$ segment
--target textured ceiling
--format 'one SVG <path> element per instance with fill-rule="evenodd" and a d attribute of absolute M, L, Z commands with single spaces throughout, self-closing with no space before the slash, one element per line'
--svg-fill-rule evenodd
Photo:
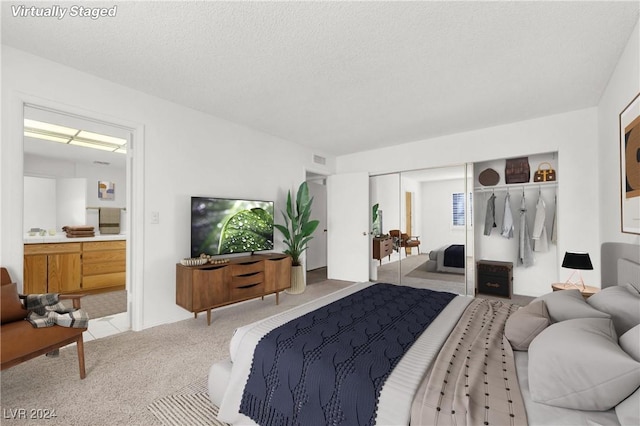
<path fill-rule="evenodd" d="M 109 2 L 104 6 L 118 5 L 117 17 L 97 20 L 67 17 L 60 19 L 13 17 L 11 7 L 15 2 L 2 3 L 2 43 L 139 90 L 331 154 L 350 153 L 593 106 L 597 104 L 638 17 L 640 2 L 203 2 Z M 37 7 L 52 4 L 68 7 L 74 3 L 36 3 Z"/>

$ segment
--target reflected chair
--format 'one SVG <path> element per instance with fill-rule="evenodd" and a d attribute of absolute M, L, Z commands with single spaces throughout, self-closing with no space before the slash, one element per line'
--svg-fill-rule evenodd
<path fill-rule="evenodd" d="M 417 248 L 419 255 L 420 253 L 420 241 L 418 236 L 410 236 L 405 233 L 401 233 L 400 230 L 390 230 L 389 234 L 392 239 L 394 243 L 394 247 L 397 251 L 399 247 L 404 247 L 405 251 L 405 255 L 408 255 L 408 249 L 413 248 Z"/>

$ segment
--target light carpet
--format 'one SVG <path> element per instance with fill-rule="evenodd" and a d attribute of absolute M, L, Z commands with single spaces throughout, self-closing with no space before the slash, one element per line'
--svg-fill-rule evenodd
<path fill-rule="evenodd" d="M 237 327 L 284 311 L 350 285 L 344 281 L 329 280 L 308 286 L 305 292 L 298 295 L 280 293 L 280 304 L 276 305 L 273 295 L 214 310 L 211 327 L 206 325 L 206 315 L 201 315 L 196 319 L 185 311 L 189 318 L 182 321 L 150 328 L 138 332 L 130 331 L 84 343 L 87 375 L 83 381 L 79 379 L 78 364 L 75 346 L 61 349 L 59 357 L 53 358 L 42 356 L 0 372 L 2 413 L 10 413 L 20 409 L 55 410 L 56 417 L 49 419 L 2 418 L 2 425 L 77 425 L 81 426 L 156 425 L 160 422 L 148 407 L 154 402 L 168 395 L 176 395 L 178 391 L 208 375 L 208 370 L 213 363 L 229 358 L 229 340 Z"/>

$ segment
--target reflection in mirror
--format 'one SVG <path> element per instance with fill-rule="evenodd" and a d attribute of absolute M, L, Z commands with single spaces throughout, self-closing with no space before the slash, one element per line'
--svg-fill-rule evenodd
<path fill-rule="evenodd" d="M 468 238 L 472 214 L 466 207 L 470 205 L 472 186 L 467 183 L 465 164 L 447 167 L 426 169 L 372 177 L 370 184 L 372 205 L 379 203 L 379 209 L 384 211 L 384 233 L 391 240 L 392 252 L 390 256 L 377 259 L 385 244 L 377 238 L 373 239 L 373 261 L 376 265 L 377 280 L 463 294 L 467 294 L 465 274 L 468 265 L 473 265 L 472 252 L 467 253 Z"/>
<path fill-rule="evenodd" d="M 370 280 L 400 284 L 399 264 L 400 254 L 390 234 L 390 229 L 399 229 L 400 217 L 399 199 L 400 195 L 400 177 L 398 173 L 389 174 L 370 177 L 370 195 L 372 227 L 372 254 L 370 276 Z M 377 219 L 374 223 L 374 206 L 377 206 Z"/>

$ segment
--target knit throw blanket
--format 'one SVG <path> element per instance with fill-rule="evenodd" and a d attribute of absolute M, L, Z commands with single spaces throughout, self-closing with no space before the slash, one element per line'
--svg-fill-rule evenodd
<path fill-rule="evenodd" d="M 377 402 L 384 382 L 400 359 L 428 326 L 455 296 L 454 294 L 387 284 L 376 284 L 295 319 L 271 331 L 262 338 L 255 349 L 251 371 L 243 393 L 240 411 L 261 425 L 369 425 L 375 423 Z"/>
<path fill-rule="evenodd" d="M 59 300 L 59 294 L 55 293 L 47 293 L 45 294 L 31 294 L 26 296 L 25 303 L 25 308 L 30 312 L 27 319 L 33 326 L 37 328 L 50 327 L 54 325 L 76 328 L 87 328 L 89 320 L 88 314 L 84 311 L 80 309 L 68 309 Z"/>

